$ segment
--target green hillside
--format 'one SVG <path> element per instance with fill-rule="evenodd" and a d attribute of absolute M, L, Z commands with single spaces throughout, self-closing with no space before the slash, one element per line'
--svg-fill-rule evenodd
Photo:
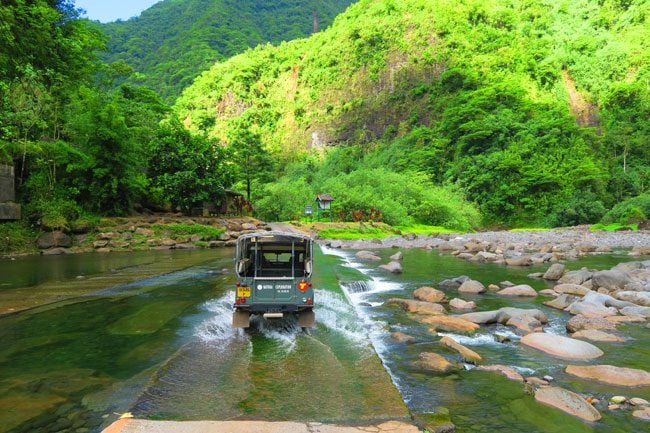
<path fill-rule="evenodd" d="M 323 29 L 331 23 L 333 18 L 347 7 L 354 0 L 276 0 L 271 2 L 262 0 L 247 1 L 223 0 L 165 0 L 144 11 L 140 16 L 129 20 L 105 24 L 99 27 L 109 36 L 109 52 L 103 59 L 109 62 L 123 60 L 137 72 L 129 78 L 128 82 L 144 85 L 157 90 L 165 99 L 173 101 L 198 73 L 206 69 L 216 61 L 221 61 L 233 55 L 264 42 L 276 43 L 306 36 L 313 32 L 313 14 L 317 13 L 319 29 Z"/>
<path fill-rule="evenodd" d="M 335 194 L 341 217 L 350 219 L 355 211 L 368 214 L 377 209 L 392 223 L 409 222 L 440 223 L 467 227 L 477 223 L 470 205 L 462 202 L 462 194 L 477 205 L 484 223 L 565 225 L 596 221 L 616 203 L 647 192 L 650 181 L 650 87 L 650 3 L 640 0 L 519 1 L 471 0 L 361 0 L 337 18 L 329 29 L 302 40 L 258 47 L 212 67 L 195 81 L 178 100 L 175 109 L 181 121 L 193 132 L 206 131 L 211 137 L 227 144 L 242 126 L 253 132 L 279 163 L 276 183 L 269 184 L 266 176 L 252 189 L 262 215 L 273 219 L 294 217 L 315 191 Z"/>

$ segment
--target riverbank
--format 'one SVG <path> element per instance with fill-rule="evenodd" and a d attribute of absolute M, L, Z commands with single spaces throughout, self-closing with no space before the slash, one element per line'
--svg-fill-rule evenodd
<path fill-rule="evenodd" d="M 556 259 L 571 259 L 590 253 L 607 253 L 616 250 L 627 250 L 634 255 L 650 254 L 650 230 L 622 231 L 591 231 L 588 226 L 576 226 L 578 227 L 549 230 L 513 231 L 491 231 L 461 234 L 441 233 L 427 235 L 408 234 L 377 239 L 339 240 L 319 240 L 322 244 L 336 248 L 362 249 L 401 248 L 415 248 L 436 249 L 442 251 L 474 254 L 481 252 L 487 252 L 504 258 L 519 256 L 529 253 L 554 254 Z"/>
<path fill-rule="evenodd" d="M 216 248 L 233 246 L 237 237 L 242 234 L 268 229 L 266 223 L 251 217 L 237 217 L 231 218 L 209 217 L 194 218 L 168 214 L 164 215 L 103 218 L 94 226 L 79 226 L 72 230 L 55 230 L 30 233 L 29 239 L 22 239 L 21 243 L 8 241 L 5 249 L 0 258 L 8 258 L 38 254 L 45 255 L 58 255 L 93 252 L 105 253 L 127 251 L 147 251 L 181 249 L 186 250 L 206 248 Z M 27 237 L 22 230 L 20 236 Z M 17 249 L 10 246 L 21 245 Z"/>

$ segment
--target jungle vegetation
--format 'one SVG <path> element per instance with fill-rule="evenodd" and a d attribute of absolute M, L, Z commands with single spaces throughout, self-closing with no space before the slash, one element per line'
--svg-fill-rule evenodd
<path fill-rule="evenodd" d="M 335 19 L 329 27 L 306 38 L 272 44 L 264 43 L 227 59 L 232 54 L 260 41 L 279 41 L 309 33 L 310 26 L 291 21 L 288 14 L 267 9 L 220 16 L 222 21 L 270 17 L 243 40 L 234 32 L 227 50 L 212 46 L 201 52 L 199 41 L 226 41 L 220 32 L 205 37 L 207 15 L 185 16 L 177 9 L 198 0 L 164 0 L 139 19 L 168 24 L 173 43 L 151 35 L 152 47 L 128 20 L 103 33 L 102 26 L 82 19 L 71 0 L 10 0 L 0 7 L 0 161 L 15 165 L 18 198 L 24 206 L 25 226 L 69 228 L 96 215 L 122 215 L 146 209 L 176 209 L 188 213 L 206 201 L 218 201 L 227 189 L 236 189 L 250 197 L 256 216 L 280 221 L 298 218 L 319 192 L 334 195 L 336 219 L 351 221 L 383 221 L 393 225 L 424 224 L 463 230 L 489 226 L 559 226 L 599 222 L 639 223 L 650 217 L 650 3 L 640 0 L 461 0 L 359 0 Z M 152 90 L 134 70 L 175 61 L 146 75 L 171 86 Z M 165 99 L 189 82 L 206 62 L 224 58 L 194 80 L 170 108 Z M 120 38 L 129 54 L 107 62 L 109 46 Z M 309 2 L 289 1 L 276 4 L 308 8 Z M 347 2 L 331 2 L 331 17 Z M 183 20 L 197 26 L 174 31 Z"/>

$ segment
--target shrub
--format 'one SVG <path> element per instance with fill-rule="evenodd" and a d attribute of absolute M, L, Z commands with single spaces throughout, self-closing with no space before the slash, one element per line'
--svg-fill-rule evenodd
<path fill-rule="evenodd" d="M 623 224 L 638 223 L 648 220 L 648 216 L 650 216 L 650 193 L 645 193 L 621 202 L 616 205 L 603 216 L 601 222 L 604 224 L 619 223 Z"/>
<path fill-rule="evenodd" d="M 576 193 L 567 201 L 559 205 L 550 217 L 550 226 L 573 226 L 583 224 L 589 224 L 599 221 L 605 213 L 606 209 L 601 201 L 597 199 L 596 195 L 590 191 L 582 191 Z"/>

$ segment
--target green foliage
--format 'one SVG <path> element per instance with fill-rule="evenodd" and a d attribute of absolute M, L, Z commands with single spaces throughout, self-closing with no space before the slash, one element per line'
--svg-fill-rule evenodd
<path fill-rule="evenodd" d="M 225 197 L 225 187 L 232 182 L 232 168 L 226 161 L 227 151 L 220 145 L 200 136 L 193 135 L 183 127 L 177 119 L 173 118 L 161 125 L 158 135 L 152 142 L 149 151 L 149 174 L 153 187 L 158 189 L 163 199 L 169 201 L 173 206 L 177 206 L 184 212 L 188 213 L 194 208 L 198 207 L 202 208 L 204 202 L 217 202 Z"/>
<path fill-rule="evenodd" d="M 313 13 L 317 13 L 320 29 L 328 26 L 336 15 L 348 6 L 353 0 L 327 0 L 323 1 L 301 0 L 250 1 L 217 0 L 190 0 L 180 1 L 167 0 L 158 3 L 143 12 L 139 17 L 97 26 L 109 36 L 109 52 L 103 58 L 108 62 L 122 61 L 132 66 L 134 71 L 128 78 L 128 82 L 141 84 L 156 89 L 166 100 L 171 101 L 202 71 L 209 68 L 215 61 L 222 61 L 249 48 L 265 42 L 277 43 L 307 36 L 313 31 Z"/>
<path fill-rule="evenodd" d="M 595 194 L 590 191 L 579 191 L 569 199 L 562 202 L 555 211 L 551 214 L 549 222 L 551 226 L 572 226 L 592 223 L 600 220 L 606 212 L 606 210 L 602 202 L 598 200 Z"/>
<path fill-rule="evenodd" d="M 638 230 L 638 224 L 623 224 L 617 223 L 607 224 L 607 225 L 599 223 L 600 224 L 595 224 L 590 227 L 590 231 L 611 231 L 632 230 Z"/>
<path fill-rule="evenodd" d="M 357 239 L 382 238 L 396 235 L 396 231 L 389 230 L 385 227 L 370 227 L 362 224 L 357 227 L 347 227 L 343 228 L 339 227 L 324 228 L 318 232 L 319 237 L 327 239 L 356 240 Z"/>
<path fill-rule="evenodd" d="M 362 175 L 368 168 L 424 176 L 437 186 L 453 184 L 479 207 L 484 223 L 514 225 L 569 224 L 592 222 L 602 214 L 603 208 L 648 190 L 650 167 L 648 119 L 650 106 L 647 83 L 650 73 L 650 30 L 645 24 L 650 8 L 647 2 L 631 2 L 625 9 L 610 1 L 583 0 L 575 2 L 410 0 L 383 2 L 360 0 L 334 21 L 332 27 L 305 40 L 257 48 L 216 65 L 196 79 L 178 100 L 175 109 L 193 131 L 203 130 L 225 140 L 236 119 L 250 110 L 266 114 L 256 122 L 262 143 L 286 166 L 279 173 L 291 177 L 291 163 L 305 163 L 304 181 L 317 191 L 336 192 L 338 209 L 348 215 L 357 208 L 378 208 L 388 221 L 436 221 L 454 219 L 444 207 L 426 205 L 419 209 L 410 194 L 401 198 L 380 187 L 368 186 L 373 194 L 357 186 L 371 184 Z M 280 206 L 269 201 L 258 204 L 263 215 L 267 204 L 276 208 L 267 215 L 280 215 Z M 332 151 L 310 153 L 308 147 L 339 146 Z M 470 227 L 472 218 L 462 217 L 455 227 Z M 589 190 L 591 205 L 578 197 Z M 322 160 L 313 167 L 313 158 Z"/>
<path fill-rule="evenodd" d="M 175 224 L 154 224 L 152 227 L 154 231 L 157 235 L 164 235 L 173 237 L 198 235 L 207 238 L 217 238 L 224 233 L 224 230 L 213 227 L 200 224 L 183 224 L 177 223 Z"/>
<path fill-rule="evenodd" d="M 605 224 L 618 223 L 623 224 L 638 223 L 643 221 L 647 221 L 650 215 L 650 193 L 646 193 L 626 200 L 617 204 L 603 216 L 601 223 Z"/>
<path fill-rule="evenodd" d="M 38 236 L 36 231 L 32 228 L 25 225 L 21 222 L 2 222 L 0 225 L 0 253 L 5 254 L 20 252 L 32 252 L 35 248 L 35 242 Z"/>
<path fill-rule="evenodd" d="M 264 188 L 263 195 L 256 201 L 257 209 L 257 215 L 264 220 L 273 221 L 287 221 L 299 219 L 303 214 L 305 205 L 312 205 L 316 194 L 308 183 L 302 178 L 284 178 L 277 182 L 268 184 Z"/>

